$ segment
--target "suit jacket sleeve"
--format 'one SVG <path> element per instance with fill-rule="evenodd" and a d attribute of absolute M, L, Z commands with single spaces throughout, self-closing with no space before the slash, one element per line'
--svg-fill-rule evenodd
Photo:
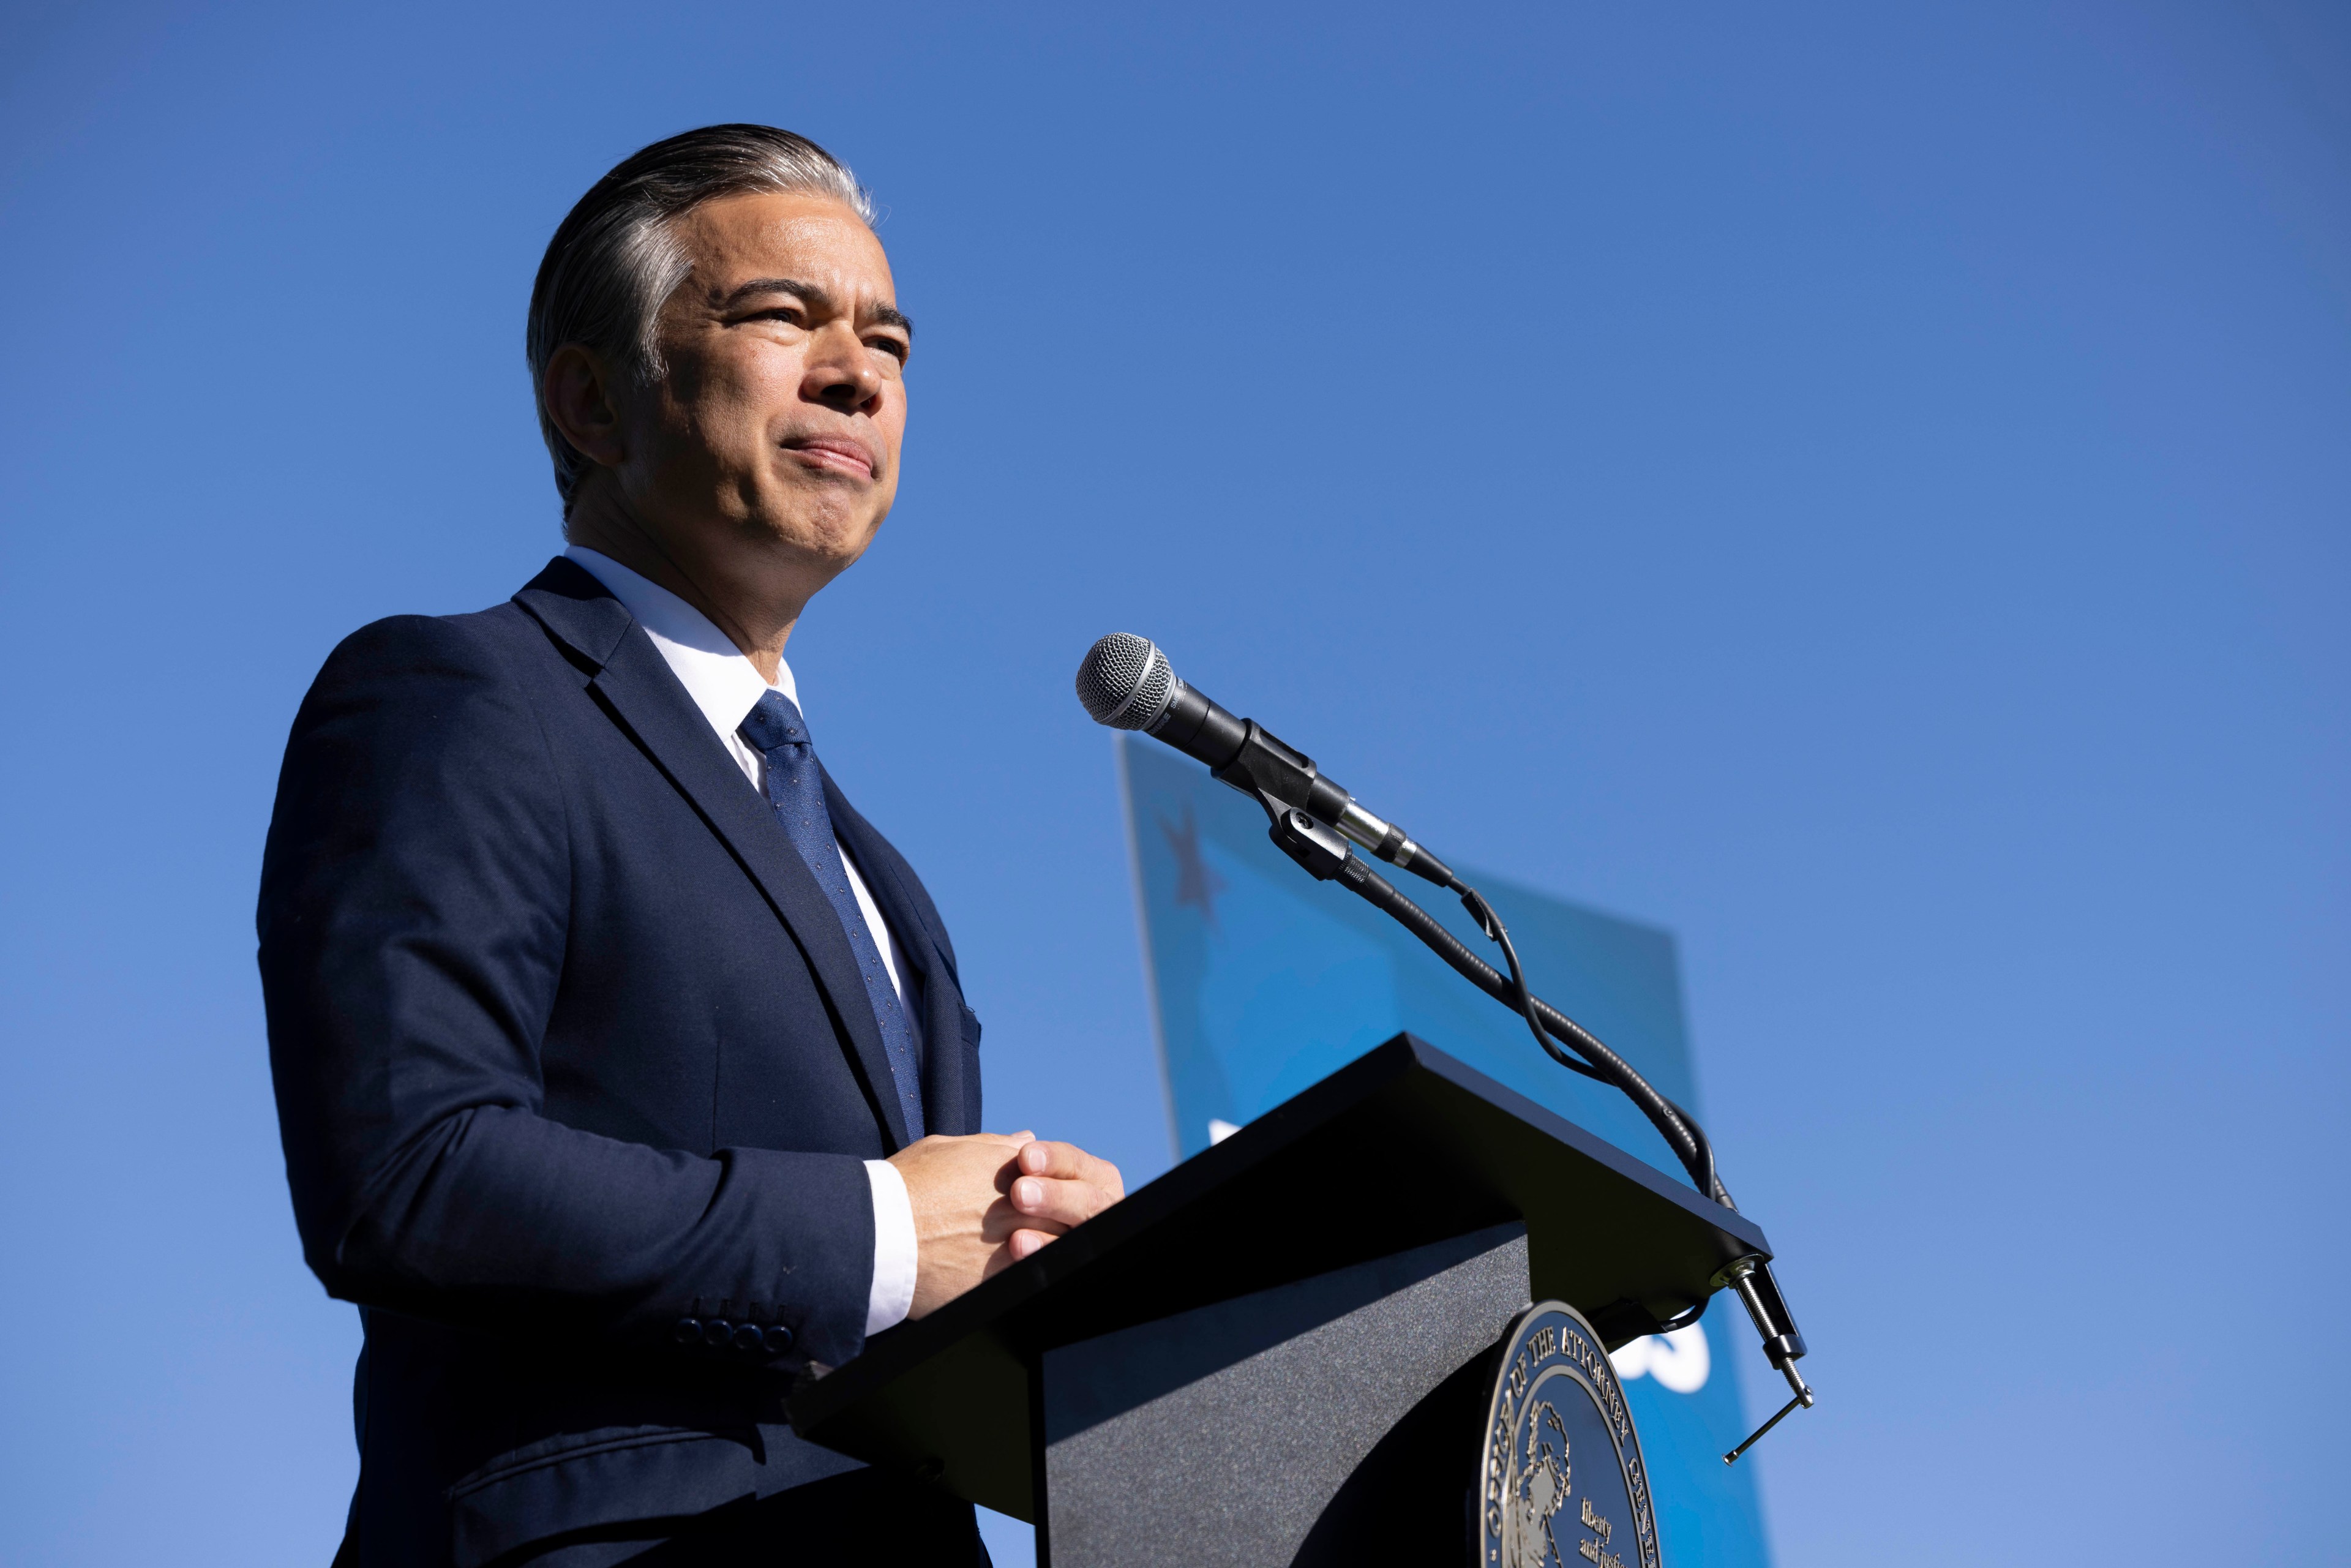
<path fill-rule="evenodd" d="M 465 1325 L 575 1333 L 653 1347 L 675 1345 L 680 1320 L 697 1312 L 787 1326 L 796 1343 L 749 1362 L 844 1362 L 861 1347 L 874 1245 L 870 1188 L 861 1160 L 850 1155 L 727 1148 L 709 1156 L 614 1140 L 546 1118 L 538 1047 L 565 965 L 570 867 L 564 787 L 538 720 L 481 633 L 458 622 L 409 616 L 367 627 L 335 651 L 298 712 L 287 754 L 264 861 L 257 932 L 273 1070 L 295 1211 L 308 1261 L 332 1295 Z"/>

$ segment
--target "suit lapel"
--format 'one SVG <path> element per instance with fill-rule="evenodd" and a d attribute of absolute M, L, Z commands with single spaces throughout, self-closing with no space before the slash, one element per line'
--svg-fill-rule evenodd
<path fill-rule="evenodd" d="M 961 1125 L 967 1075 L 977 1070 L 966 1045 L 963 1022 L 964 1001 L 956 977 L 897 869 L 898 858 L 878 833 L 849 802 L 829 773 L 823 776 L 828 807 L 837 835 L 850 851 L 909 963 L 923 971 L 925 1012 L 924 1104 L 933 1132 L 970 1133 L 979 1129 Z"/>
<path fill-rule="evenodd" d="M 872 1009 L 839 916 L 765 800 L 751 786 L 652 643 L 621 604 L 577 564 L 559 559 L 516 598 L 527 611 L 599 667 L 590 685 L 733 852 L 800 945 L 850 1039 L 871 1100 L 895 1148 L 910 1141 Z"/>

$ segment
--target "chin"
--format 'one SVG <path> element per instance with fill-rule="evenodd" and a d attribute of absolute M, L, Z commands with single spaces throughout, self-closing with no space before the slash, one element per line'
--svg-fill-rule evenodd
<path fill-rule="evenodd" d="M 868 549 L 883 521 L 883 512 L 872 506 L 871 497 L 794 497 L 794 505 L 778 507 L 757 520 L 758 530 L 799 554 L 832 564 L 837 571 L 854 562 Z"/>

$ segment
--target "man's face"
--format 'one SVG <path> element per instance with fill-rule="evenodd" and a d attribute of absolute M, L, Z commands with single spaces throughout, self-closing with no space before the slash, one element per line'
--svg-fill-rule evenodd
<path fill-rule="evenodd" d="M 683 216 L 674 231 L 694 269 L 663 310 L 657 328 L 667 376 L 621 411 L 629 451 L 618 475 L 633 507 L 682 553 L 706 559 L 749 546 L 765 556 L 777 545 L 810 577 L 810 592 L 854 561 L 869 545 L 893 501 L 906 409 L 904 371 L 912 329 L 895 308 L 893 276 L 879 240 L 855 214 L 833 199 L 812 194 L 748 193 L 709 202 Z"/>

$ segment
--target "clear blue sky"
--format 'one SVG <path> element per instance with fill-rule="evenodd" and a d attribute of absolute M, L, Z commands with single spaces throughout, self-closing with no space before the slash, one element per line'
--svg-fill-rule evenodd
<path fill-rule="evenodd" d="M 1779 1244 L 1824 1400 L 1756 1457 L 1784 1564 L 2343 1563 L 2344 1293 L 2351 676 L 2351 22 L 2322 5 L 1729 5 L 964 7 L 9 5 L 0 22 L 0 1558 L 13 1563 L 324 1563 L 345 1506 L 352 1318 L 302 1271 L 283 1190 L 252 959 L 251 902 L 279 747 L 300 692 L 334 641 L 372 617 L 501 600 L 559 546 L 519 349 L 531 269 L 569 202 L 629 150 L 697 121 L 756 118 L 817 136 L 875 186 L 917 342 L 905 489 L 877 549 L 812 611 L 790 650 L 827 761 L 938 894 L 986 1020 L 990 1119 L 1085 1140 L 1144 1177 L 1168 1160 L 1108 745 L 1068 690 L 1090 640 L 1128 627 L 1461 860 L 1679 933 L 1706 1095 L 1729 1177 Z"/>

